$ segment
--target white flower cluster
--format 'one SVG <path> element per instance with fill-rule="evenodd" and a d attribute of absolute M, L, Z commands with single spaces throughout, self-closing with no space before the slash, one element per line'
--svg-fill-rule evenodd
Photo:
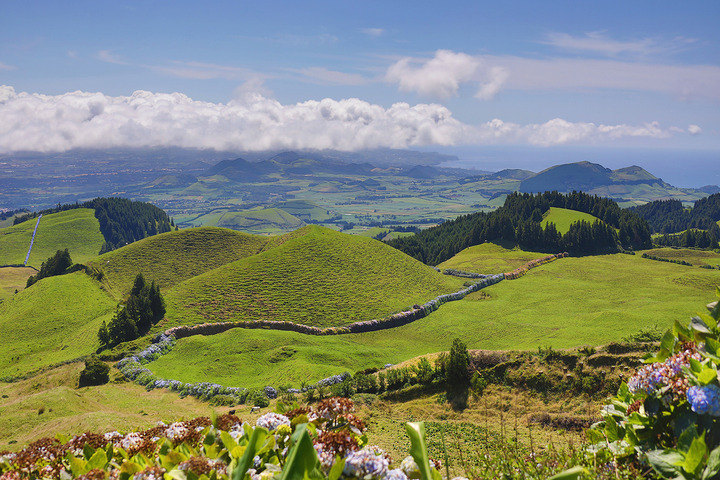
<path fill-rule="evenodd" d="M 342 473 L 347 476 L 361 479 L 366 478 L 384 478 L 388 473 L 389 461 L 378 447 L 366 447 L 360 450 L 352 452 L 345 457 L 345 465 Z"/>
<path fill-rule="evenodd" d="M 256 420 L 256 425 L 266 429 L 270 431 L 273 431 L 281 425 L 285 425 L 290 426 L 291 424 L 289 418 L 283 415 L 272 412 L 270 412 L 263 415 Z"/>

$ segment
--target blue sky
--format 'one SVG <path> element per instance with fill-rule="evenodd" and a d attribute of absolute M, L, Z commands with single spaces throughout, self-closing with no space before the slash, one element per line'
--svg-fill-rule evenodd
<path fill-rule="evenodd" d="M 720 2 L 625 1 L 621 2 L 445 2 L 341 1 L 315 2 L 39 1 L 4 0 L 0 24 L 0 106 L 0 151 L 33 149 L 51 151 L 78 147 L 174 145 L 208 148 L 337 148 L 517 145 L 544 147 L 575 145 L 720 150 Z M 141 98 L 130 96 L 137 90 L 152 92 Z M 187 97 L 159 97 L 176 91 Z"/>

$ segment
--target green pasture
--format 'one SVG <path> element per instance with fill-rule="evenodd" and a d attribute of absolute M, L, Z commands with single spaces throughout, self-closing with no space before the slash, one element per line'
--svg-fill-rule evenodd
<path fill-rule="evenodd" d="M 569 231 L 571 224 L 581 221 L 586 221 L 592 224 L 599 219 L 592 215 L 574 210 L 554 207 L 550 207 L 544 216 L 541 224 L 544 228 L 549 223 L 554 223 L 559 233 L 564 234 Z"/>
<path fill-rule="evenodd" d="M 110 290 L 118 297 L 128 292 L 137 274 L 142 273 L 147 280 L 158 282 L 164 294 L 167 289 L 182 281 L 247 256 L 256 254 L 264 248 L 270 240 L 266 237 L 258 236 L 215 227 L 202 227 L 179 230 L 149 237 L 97 257 L 89 263 L 102 270 Z"/>
<path fill-rule="evenodd" d="M 709 265 L 716 266 L 720 263 L 720 253 L 710 250 L 701 250 L 682 248 L 656 248 L 637 253 L 641 254 L 644 253 L 665 259 L 685 261 L 697 266 Z"/>
<path fill-rule="evenodd" d="M 268 320 L 283 320 L 324 327 L 342 325 L 357 321 L 379 318 L 461 288 L 462 280 L 441 275 L 426 265 L 376 240 L 340 233 L 320 226 L 307 226 L 288 235 L 271 240 L 276 246 L 258 254 L 236 261 L 180 283 L 165 293 L 167 308 L 166 320 L 158 328 L 182 324 L 263 319 Z"/>
<path fill-rule="evenodd" d="M 476 273 L 483 273 L 487 274 L 509 272 L 528 262 L 549 255 L 546 253 L 532 252 L 522 250 L 518 247 L 496 243 L 487 242 L 482 244 L 469 247 L 461 251 L 453 257 L 437 266 L 441 269 L 454 269 Z"/>
<path fill-rule="evenodd" d="M 91 277 L 82 272 L 46 278 L 0 303 L 0 337 L 4 346 L 0 351 L 0 377 L 22 375 L 48 365 L 73 359 L 94 352 L 99 346 L 96 335 L 101 322 L 111 318 L 116 304 Z"/>
<path fill-rule="evenodd" d="M 368 333 L 318 337 L 279 331 L 235 329 L 215 336 L 197 336 L 181 339 L 169 354 L 150 364 L 150 368 L 160 377 L 190 382 L 213 381 L 229 385 L 255 387 L 288 383 L 298 387 L 302 381 L 313 382 L 332 374 L 401 362 L 411 357 L 448 349 L 455 337 L 462 338 L 469 348 L 503 350 L 536 350 L 540 347 L 567 348 L 585 345 L 599 345 L 619 340 L 642 329 L 657 326 L 664 329 L 677 319 L 685 323 L 715 297 L 715 285 L 720 283 L 720 272 L 646 260 L 637 255 L 611 255 L 561 259 L 534 269 L 520 279 L 508 280 L 473 294 L 460 301 L 447 303 L 428 317 L 402 327 Z"/>
<path fill-rule="evenodd" d="M 58 250 L 68 248 L 74 262 L 82 263 L 98 255 L 104 243 L 104 239 L 92 209 L 74 209 L 43 216 L 38 227 L 34 245 L 28 263 L 37 268 Z M 35 218 L 11 227 L 0 229 L 0 265 L 17 264 L 23 264 L 28 250 L 37 219 Z"/>

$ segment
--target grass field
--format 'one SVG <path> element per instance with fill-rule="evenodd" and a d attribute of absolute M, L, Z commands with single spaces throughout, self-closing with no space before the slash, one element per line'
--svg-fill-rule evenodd
<path fill-rule="evenodd" d="M 111 291 L 117 298 L 128 292 L 136 275 L 142 272 L 147 281 L 156 280 L 160 285 L 163 293 L 169 288 L 182 281 L 239 259 L 259 252 L 271 240 L 267 238 L 215 227 L 201 227 L 170 232 L 146 238 L 96 258 L 89 263 L 103 270 Z"/>
<path fill-rule="evenodd" d="M 547 256 L 546 253 L 531 252 L 522 250 L 513 246 L 487 242 L 482 244 L 466 248 L 448 260 L 437 266 L 441 269 L 454 269 L 476 273 L 483 273 L 487 274 L 508 272 L 532 260 Z"/>
<path fill-rule="evenodd" d="M 554 207 L 550 207 L 544 216 L 541 224 L 544 228 L 549 223 L 554 223 L 559 233 L 564 234 L 568 232 L 571 224 L 581 221 L 586 221 L 592 224 L 599 219 L 591 215 L 586 213 L 568 209 Z"/>
<path fill-rule="evenodd" d="M 82 271 L 76 273 L 43 279 L 31 287 L 0 303 L 0 336 L 3 340 L 3 347 L 0 351 L 0 377 L 22 375 L 39 368 L 92 353 L 98 347 L 97 332 L 101 322 L 110 318 L 114 312 L 115 302 L 99 288 L 98 284 Z"/>
<path fill-rule="evenodd" d="M 183 219 L 183 225 L 199 226 L 217 226 L 254 234 L 279 234 L 297 229 L 305 225 L 303 221 L 289 213 L 279 208 L 262 208 L 260 209 L 232 211 L 227 209 L 218 209 L 192 219 Z"/>
<path fill-rule="evenodd" d="M 57 368 L 27 380 L 9 384 L 0 383 L 0 410 L 2 417 L 0 424 L 0 451 L 7 449 L 16 449 L 42 437 L 53 437 L 57 434 L 73 435 L 89 431 L 102 433 L 115 430 L 126 431 L 139 428 L 149 428 L 161 420 L 168 422 L 210 414 L 211 407 L 191 397 L 180 399 L 177 394 L 160 390 L 146 392 L 144 388 L 130 383 L 111 384 L 77 389 L 78 376 L 84 366 L 81 362 Z"/>
<path fill-rule="evenodd" d="M 104 243 L 104 239 L 99 229 L 99 224 L 92 209 L 75 209 L 43 216 L 38 227 L 34 244 L 28 264 L 39 268 L 42 262 L 46 260 L 58 250 L 68 248 L 73 262 L 82 263 L 89 259 L 97 256 Z M 17 264 L 23 264 L 28 250 L 37 219 L 32 219 L 14 226 L 0 229 L 0 265 Z"/>
<path fill-rule="evenodd" d="M 697 266 L 708 265 L 717 266 L 720 262 L 720 253 L 713 251 L 689 249 L 659 248 L 639 252 L 640 254 L 644 253 L 662 258 L 673 260 L 682 260 Z"/>
<path fill-rule="evenodd" d="M 649 261 L 636 256 L 616 254 L 612 255 L 562 259 L 532 270 L 520 279 L 503 282 L 470 295 L 463 300 L 446 304 L 429 316 L 406 326 L 369 333 L 316 337 L 289 332 L 236 329 L 214 336 L 195 336 L 180 340 L 172 352 L 151 364 L 150 368 L 162 377 L 191 381 L 215 381 L 229 385 L 259 387 L 269 383 L 299 385 L 301 381 L 313 382 L 329 375 L 400 362 L 415 356 L 448 349 L 455 337 L 462 338 L 469 348 L 535 350 L 539 347 L 568 348 L 583 345 L 597 345 L 619 340 L 630 334 L 656 325 L 665 329 L 675 320 L 686 322 L 714 298 L 714 284 L 720 284 L 720 272 Z"/>
<path fill-rule="evenodd" d="M 229 264 L 178 284 L 165 295 L 167 306 L 167 320 L 158 327 L 209 322 L 254 319 L 285 320 L 316 326 L 334 326 L 382 317 L 408 307 L 415 303 L 422 303 L 440 294 L 458 290 L 463 281 L 441 275 L 429 267 L 378 241 L 354 235 L 348 235 L 318 226 L 307 226 L 281 239 L 273 239 L 279 245 L 262 253 Z"/>
<path fill-rule="evenodd" d="M 4 300 L 14 295 L 15 290 L 20 291 L 24 289 L 28 278 L 36 273 L 35 269 L 27 267 L 0 267 L 0 301 Z"/>

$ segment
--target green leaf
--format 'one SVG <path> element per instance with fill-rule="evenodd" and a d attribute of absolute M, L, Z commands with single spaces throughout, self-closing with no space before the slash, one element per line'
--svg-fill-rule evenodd
<path fill-rule="evenodd" d="M 613 417 L 608 417 L 606 421 L 605 430 L 608 442 L 613 442 L 621 439 L 621 433 L 619 427 L 617 423 Z"/>
<path fill-rule="evenodd" d="M 236 468 L 232 472 L 232 480 L 243 480 L 248 470 L 252 464 L 257 451 L 261 448 L 268 434 L 267 430 L 261 427 L 256 427 L 253 431 L 251 435 L 242 457 L 238 461 Z"/>
<path fill-rule="evenodd" d="M 589 471 L 582 467 L 577 466 L 559 473 L 549 478 L 548 480 L 574 480 L 579 479 L 581 474 L 589 474 Z"/>
<path fill-rule="evenodd" d="M 228 452 L 232 451 L 234 448 L 238 446 L 237 442 L 234 440 L 230 434 L 224 431 L 221 431 L 220 436 L 221 439 L 224 445 Z"/>
<path fill-rule="evenodd" d="M 88 462 L 78 457 L 70 457 L 70 468 L 74 478 L 76 478 L 88 472 L 87 464 Z"/>
<path fill-rule="evenodd" d="M 689 364 L 692 371 L 692 372 L 696 373 L 696 374 L 701 372 L 703 368 L 702 363 L 699 361 L 693 358 L 689 358 Z"/>
<path fill-rule="evenodd" d="M 433 480 L 429 463 L 429 459 L 425 439 L 425 429 L 424 422 L 409 422 L 404 425 L 411 442 L 411 446 L 410 453 L 418 467 L 421 475 L 421 480 Z"/>
<path fill-rule="evenodd" d="M 702 475 L 702 480 L 709 480 L 711 479 L 720 472 L 720 446 L 716 448 L 709 454 L 707 463 Z"/>
<path fill-rule="evenodd" d="M 673 327 L 674 332 L 677 337 L 681 342 L 685 342 L 693 340 L 693 336 L 689 328 L 685 327 L 676 320 Z"/>
<path fill-rule="evenodd" d="M 668 352 L 673 352 L 676 340 L 676 338 L 672 331 L 668 330 L 662 337 L 660 347 Z"/>
<path fill-rule="evenodd" d="M 297 440 L 288 453 L 284 468 L 280 476 L 279 480 L 301 480 L 308 478 L 316 477 L 317 470 L 319 465 L 319 460 L 311 439 L 304 424 L 299 426 L 293 436 L 296 436 Z M 299 430 L 299 435 L 295 435 Z"/>
<path fill-rule="evenodd" d="M 706 348 L 707 351 L 712 354 L 716 356 L 720 355 L 720 342 L 713 338 L 707 338 L 705 342 Z"/>
<path fill-rule="evenodd" d="M 685 471 L 691 474 L 695 474 L 700 468 L 707 453 L 707 447 L 704 440 L 704 435 L 694 439 L 689 449 L 685 455 L 684 461 L 681 465 Z"/>
<path fill-rule="evenodd" d="M 94 453 L 88 462 L 88 471 L 94 469 L 104 469 L 104 468 L 108 461 L 107 457 L 104 450 L 100 448 Z"/>
<path fill-rule="evenodd" d="M 718 378 L 718 372 L 711 368 L 705 367 L 701 373 L 697 375 L 698 380 L 702 385 L 706 385 Z"/>
<path fill-rule="evenodd" d="M 684 453 L 687 452 L 690 448 L 694 439 L 698 437 L 697 428 L 695 424 L 692 424 L 682 432 L 678 438 L 677 443 L 677 449 Z"/>
<path fill-rule="evenodd" d="M 340 456 L 337 456 L 328 476 L 328 480 L 338 480 L 343 472 L 345 464 L 345 458 L 341 458 Z"/>
<path fill-rule="evenodd" d="M 166 477 L 169 477 L 175 480 L 187 480 L 187 477 L 184 471 L 178 469 L 174 469 L 166 473 Z"/>
<path fill-rule="evenodd" d="M 675 478 L 681 475 L 681 470 L 677 465 L 681 464 L 684 460 L 683 456 L 679 453 L 671 451 L 654 450 L 646 452 L 646 456 L 652 468 L 662 476 L 665 478 Z"/>

